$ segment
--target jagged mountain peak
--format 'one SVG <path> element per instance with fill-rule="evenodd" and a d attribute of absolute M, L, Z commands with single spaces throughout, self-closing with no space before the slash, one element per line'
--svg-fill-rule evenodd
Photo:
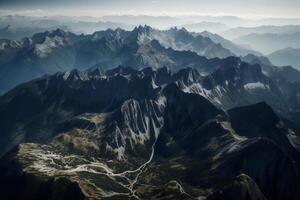
<path fill-rule="evenodd" d="M 116 28 L 118 29 L 108 29 L 104 31 L 99 31 L 95 32 L 90 36 L 94 39 L 100 39 L 104 38 L 108 40 L 110 39 L 113 40 L 122 39 L 126 34 L 128 32 L 120 28 Z"/>
<path fill-rule="evenodd" d="M 184 82 L 184 84 L 189 85 L 193 83 L 195 83 L 200 82 L 200 81 L 203 77 L 199 71 L 193 68 L 187 68 L 179 70 L 175 75 L 174 73 L 174 78 L 175 80 L 179 80 Z"/>
<path fill-rule="evenodd" d="M 184 32 L 190 32 L 184 27 L 183 27 L 178 30 L 180 30 Z"/>
<path fill-rule="evenodd" d="M 101 31 L 95 33 L 91 35 L 76 35 L 59 29 L 54 31 L 35 34 L 33 37 L 22 40 L 21 45 L 15 45 L 14 49 L 8 48 L 14 52 L 11 57 L 7 57 L 5 53 L 1 54 L 4 59 L 0 58 L 1 70 L 11 75 L 13 70 L 15 75 L 9 82 L 3 80 L 6 76 L 0 77 L 0 83 L 5 89 L 32 78 L 36 78 L 40 74 L 52 74 L 58 71 L 67 71 L 75 68 L 80 69 L 86 69 L 93 66 L 101 66 L 105 68 L 114 67 L 121 65 L 134 67 L 138 69 L 145 67 L 152 67 L 156 69 L 165 66 L 172 70 L 176 70 L 186 67 L 193 67 L 198 66 L 206 69 L 202 71 L 213 70 L 213 62 L 208 61 L 200 56 L 211 58 L 219 57 L 224 58 L 232 55 L 228 50 L 217 44 L 209 40 L 197 37 L 190 33 L 183 30 L 170 31 L 162 31 L 154 29 L 148 26 L 140 26 L 131 31 L 126 31 L 121 29 Z M 7 47 L 4 51 L 10 52 Z M 26 70 L 28 67 L 34 71 Z M 24 77 L 23 73 L 28 73 Z M 3 42 L 3 46 L 6 46 Z"/>
<path fill-rule="evenodd" d="M 187 68 L 174 72 L 169 71 L 167 67 L 158 69 L 148 68 L 139 70 L 120 66 L 115 69 L 102 72 L 80 71 L 76 70 L 66 73 L 59 73 L 35 80 L 20 86 L 0 98 L 0 125 L 2 132 L 0 141 L 11 141 L 10 146 L 0 145 L 1 152 L 9 150 L 19 143 L 27 142 L 1 160 L 0 191 L 7 191 L 13 184 L 11 180 L 20 180 L 39 185 L 62 176 L 71 181 L 79 188 L 83 195 L 97 199 L 114 197 L 124 199 L 131 199 L 133 194 L 135 199 L 146 199 L 154 195 L 167 195 L 172 198 L 184 197 L 196 200 L 199 196 L 212 197 L 222 191 L 229 195 L 233 188 L 227 189 L 240 173 L 248 174 L 238 179 L 238 188 L 248 192 L 247 196 L 266 195 L 272 199 L 278 196 L 293 199 L 297 196 L 298 170 L 294 165 L 298 163 L 297 141 L 288 129 L 282 124 L 278 123 L 279 118 L 268 105 L 264 103 L 238 108 L 225 112 L 211 102 L 210 94 L 218 97 L 227 95 L 220 86 L 209 90 L 202 87 L 202 82 L 206 77 L 201 76 L 197 69 Z M 206 95 L 184 90 L 178 83 L 180 81 L 187 85 L 198 86 L 198 92 L 202 88 Z M 13 190 L 20 194 L 28 189 L 16 184 Z M 29 178 L 12 172 L 16 169 L 21 169 L 22 174 L 30 174 Z M 269 186 L 270 182 L 280 186 L 275 189 Z M 243 67 L 231 67 L 240 72 Z M 251 182 L 251 188 L 245 187 Z M 285 193 L 287 184 L 289 193 Z M 284 175 L 279 171 L 287 171 Z M 264 124 L 262 118 L 267 118 Z M 238 193 L 243 197 L 244 193 Z M 67 79 L 62 78 L 67 75 Z"/>
<path fill-rule="evenodd" d="M 168 30 L 173 31 L 171 30 L 176 31 L 178 30 L 178 27 L 176 26 L 174 26 L 172 27 Z"/>
<path fill-rule="evenodd" d="M 64 29 L 59 29 L 59 28 L 55 30 L 50 33 L 50 34 L 59 36 L 63 37 L 68 33 L 63 30 Z"/>
<path fill-rule="evenodd" d="M 64 38 L 70 34 L 72 34 L 64 31 L 65 30 L 59 29 L 55 29 L 57 30 L 50 31 L 46 31 L 42 33 L 38 33 L 33 35 L 32 38 L 33 41 L 38 43 L 42 40 L 45 40 L 46 36 L 47 37 L 51 38 L 58 37 Z"/>
<path fill-rule="evenodd" d="M 151 26 L 145 25 L 140 25 L 136 27 L 133 29 L 133 31 L 141 33 L 148 33 L 153 30 L 154 30 Z"/>
<path fill-rule="evenodd" d="M 182 40 L 185 39 L 192 39 L 194 37 L 192 33 L 189 32 L 183 27 L 179 29 L 176 26 L 175 28 L 171 28 L 165 31 L 165 32 L 177 37 Z"/>
<path fill-rule="evenodd" d="M 93 76 L 104 76 L 105 74 L 105 70 L 101 67 L 91 67 L 93 68 L 86 70 L 88 71 L 88 75 Z"/>
<path fill-rule="evenodd" d="M 140 25 L 139 26 L 134 28 L 130 35 L 131 39 L 132 40 L 136 40 L 138 43 L 143 45 L 144 44 L 151 42 L 151 41 L 156 38 L 153 35 L 155 31 L 152 27 L 145 25 L 144 26 Z"/>
<path fill-rule="evenodd" d="M 184 27 L 180 27 L 180 28 L 176 26 L 172 27 L 168 29 L 163 31 L 164 32 L 166 32 L 170 34 L 177 35 L 182 35 L 182 36 L 186 35 L 190 36 L 194 36 L 196 35 L 192 32 L 190 32 Z"/>

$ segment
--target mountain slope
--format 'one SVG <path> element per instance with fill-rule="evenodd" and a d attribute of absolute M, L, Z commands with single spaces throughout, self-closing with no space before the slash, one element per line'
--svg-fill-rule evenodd
<path fill-rule="evenodd" d="M 222 45 L 223 47 L 228 49 L 236 55 L 239 56 L 245 56 L 249 54 L 253 54 L 257 56 L 261 56 L 261 53 L 258 52 L 253 50 L 246 49 L 241 46 L 238 45 L 234 43 L 229 40 L 226 40 L 226 39 L 222 37 L 217 34 L 213 34 L 209 32 L 205 31 L 198 34 L 202 35 L 203 37 L 207 37 L 209 38 L 214 42 L 218 44 L 218 43 Z"/>
<path fill-rule="evenodd" d="M 251 27 L 240 27 L 234 28 L 227 30 L 220 34 L 226 38 L 233 40 L 246 35 L 253 34 L 265 34 L 269 33 L 278 34 L 292 34 L 300 31 L 300 26 L 298 25 L 284 25 L 280 26 L 264 25 L 265 26 Z"/>
<path fill-rule="evenodd" d="M 58 132 L 55 127 L 66 119 L 70 118 L 83 112 L 111 112 L 124 101 L 131 98 L 139 100 L 145 98 L 149 98 L 153 99 L 157 94 L 157 88 L 162 87 L 167 84 L 176 84 L 182 91 L 203 96 L 217 107 L 224 110 L 239 106 L 243 106 L 265 101 L 279 114 L 289 119 L 295 120 L 291 115 L 298 110 L 300 103 L 298 96 L 300 90 L 297 83 L 288 82 L 281 74 L 273 75 L 276 82 L 263 74 L 259 65 L 250 65 L 237 58 L 231 57 L 223 60 L 218 69 L 208 75 L 203 76 L 200 70 L 189 68 L 179 70 L 177 73 L 171 72 L 165 68 L 161 68 L 154 70 L 151 68 L 146 68 L 142 70 L 135 70 L 131 68 L 124 68 L 120 67 L 106 72 L 98 68 L 93 69 L 83 72 L 75 70 L 63 73 L 59 73 L 32 81 L 19 86 L 4 95 L 0 99 L 0 126 L 2 131 L 0 152 L 7 152 L 14 146 L 24 141 L 31 142 L 32 138 L 38 138 L 39 142 L 46 141 Z M 85 100 L 85 96 L 93 97 Z M 101 94 L 96 91 L 101 89 Z M 40 136 L 39 132 L 44 132 Z"/>
<path fill-rule="evenodd" d="M 147 26 L 140 26 L 131 31 L 126 31 L 121 29 L 101 31 L 90 35 L 77 35 L 57 29 L 56 31 L 36 34 L 30 38 L 26 38 L 20 41 L 0 40 L 0 71 L 1 75 L 0 80 L 0 91 L 4 92 L 12 88 L 18 84 L 46 74 L 52 74 L 59 71 L 66 71 L 74 69 L 86 69 L 93 66 L 100 66 L 106 68 L 112 68 L 121 65 L 134 67 L 138 69 L 145 67 L 150 67 L 157 68 L 166 66 L 174 70 L 189 66 L 202 68 L 204 72 L 213 70 L 215 64 L 210 63 L 218 62 L 217 58 L 209 60 L 199 55 L 210 57 L 219 57 L 223 58 L 234 54 L 229 51 L 218 44 L 213 43 L 210 39 L 199 36 L 195 37 L 190 33 L 182 29 L 178 30 L 172 29 L 168 31 L 159 31 Z"/>
<path fill-rule="evenodd" d="M 184 28 L 180 29 L 174 28 L 171 29 L 166 31 L 160 32 L 156 32 L 152 31 L 153 33 L 153 37 L 159 41 L 160 41 L 160 43 L 166 47 L 170 47 L 176 50 L 189 50 L 195 52 L 200 55 L 204 56 L 208 58 L 214 58 L 216 57 L 221 58 L 225 58 L 231 56 L 235 55 L 234 54 L 224 47 L 218 43 L 214 42 L 214 41 L 207 37 L 203 37 L 202 35 L 194 34 L 193 34 L 189 32 Z"/>
<path fill-rule="evenodd" d="M 5 141 L 0 152 L 12 150 L 0 159 L 0 193 L 7 199 L 37 199 L 42 198 L 69 199 L 76 195 L 76 199 L 158 199 L 197 199 L 201 198 L 220 199 L 219 194 L 226 193 L 225 199 L 237 200 L 250 198 L 271 199 L 297 199 L 299 195 L 299 154 L 297 130 L 289 129 L 272 110 L 269 106 L 264 103 L 229 110 L 227 114 L 201 95 L 183 92 L 179 84 L 203 80 L 197 70 L 184 69 L 173 75 L 165 68 L 154 71 L 150 68 L 139 71 L 121 67 L 104 73 L 98 69 L 82 72 L 60 73 L 23 84 L 0 98 L 1 129 L 6 131 L 1 136 L 1 142 Z M 18 101 L 26 103 L 26 107 L 22 106 Z M 240 188 L 246 193 L 237 191 L 236 187 Z M 267 122 L 262 124 L 261 118 Z"/>
<path fill-rule="evenodd" d="M 240 37 L 234 40 L 234 42 L 235 42 L 242 45 L 247 45 L 254 49 L 263 53 L 266 55 L 278 50 L 290 47 L 296 48 L 300 47 L 299 43 L 300 37 L 300 32 L 289 33 L 283 34 L 278 34 L 274 33 L 270 32 L 272 33 L 258 34 L 254 33 Z"/>
<path fill-rule="evenodd" d="M 285 66 L 289 65 L 294 67 L 300 70 L 300 58 L 299 60 L 300 53 L 300 49 L 290 48 L 286 48 L 274 52 L 268 55 L 268 58 L 276 65 L 281 66 Z"/>

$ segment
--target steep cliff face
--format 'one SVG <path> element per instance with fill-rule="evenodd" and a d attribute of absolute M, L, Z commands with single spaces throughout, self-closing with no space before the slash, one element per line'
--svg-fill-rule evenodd
<path fill-rule="evenodd" d="M 159 97 L 160 90 L 168 84 L 174 83 L 178 85 L 179 89 L 187 93 L 192 93 L 203 96 L 220 109 L 225 109 L 266 101 L 276 112 L 289 117 L 289 111 L 297 105 L 289 100 L 289 95 L 283 95 L 275 83 L 263 74 L 258 66 L 254 66 L 246 64 L 235 58 L 227 58 L 220 68 L 208 76 L 204 76 L 196 69 L 189 68 L 183 69 L 175 73 L 163 68 L 156 70 L 150 68 L 146 68 L 138 71 L 131 68 L 124 68 L 120 67 L 106 72 L 98 68 L 82 72 L 75 70 L 70 72 L 60 73 L 35 80 L 16 88 L 0 98 L 0 125 L 2 130 L 1 141 L 1 152 L 8 152 L 13 146 L 23 142 L 41 142 L 46 141 L 54 136 L 58 133 L 55 127 L 64 122 L 68 119 L 80 114 L 87 113 L 107 113 L 111 112 L 126 101 L 131 99 L 139 101 L 146 99 L 154 101 Z M 124 111 L 131 112 L 124 104 Z M 136 109 L 141 109 L 141 103 L 139 103 Z M 128 105 L 134 105 L 137 103 L 128 103 Z M 146 127 L 142 127 L 143 131 Z"/>
<path fill-rule="evenodd" d="M 278 111 L 285 112 L 289 106 L 278 86 L 274 83 L 272 79 L 263 74 L 259 65 L 251 65 L 243 62 L 236 58 L 228 58 L 219 69 L 215 70 L 212 74 L 204 77 L 199 81 L 192 81 L 189 83 L 180 84 L 184 91 L 200 94 L 208 99 L 217 106 L 225 109 L 229 109 L 238 106 L 242 106 L 265 101 Z"/>
<path fill-rule="evenodd" d="M 96 69 L 84 72 L 76 71 L 61 73 L 35 80 L 20 86 L 0 98 L 0 126 L 3 131 L 1 141 L 4 145 L 1 149 L 3 156 L 0 163 L 0 193 L 11 199 L 150 199 L 197 199 L 201 198 L 214 199 L 299 199 L 299 133 L 297 129 L 291 129 L 265 102 L 232 109 L 225 112 L 209 98 L 196 92 L 186 91 L 193 83 L 213 88 L 227 81 L 238 89 L 238 84 L 259 80 L 269 84 L 270 90 L 273 86 L 260 72 L 258 68 L 248 66 L 235 60 L 228 60 L 229 63 L 236 63 L 238 67 L 229 67 L 220 72 L 221 76 L 215 75 L 204 77 L 195 69 L 186 69 L 173 73 L 164 68 L 156 71 L 148 68 L 139 71 L 128 68 L 118 68 L 107 72 Z M 207 79 L 212 80 L 213 85 L 205 85 Z M 25 101 L 26 107 L 19 103 Z"/>

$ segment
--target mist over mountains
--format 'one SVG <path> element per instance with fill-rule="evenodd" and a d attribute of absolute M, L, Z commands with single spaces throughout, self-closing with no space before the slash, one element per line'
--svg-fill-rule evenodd
<path fill-rule="evenodd" d="M 298 38 L 300 19 L 284 18 L 249 19 L 232 16 L 190 15 L 180 16 L 120 15 L 106 15 L 101 17 L 35 16 L 0 16 L 0 199 L 36 200 L 71 199 L 160 199 L 255 200 L 296 200 L 300 198 L 300 82 Z"/>
<path fill-rule="evenodd" d="M 291 47 L 292 48 L 299 48 L 300 46 L 298 42 L 300 38 L 300 32 L 294 32 L 296 33 L 278 34 L 267 33 L 265 34 L 251 34 L 244 36 L 241 37 L 235 40 L 236 43 L 252 46 L 250 47 L 265 54 L 270 54 L 275 51 L 282 49 Z"/>
<path fill-rule="evenodd" d="M 29 38 L 25 38 L 19 41 L 11 40 L 1 40 L 1 47 L 0 62 L 2 66 L 1 90 L 6 90 L 11 88 L 17 84 L 45 74 L 49 74 L 61 71 L 76 69 L 85 69 L 95 66 L 100 66 L 106 69 L 116 67 L 120 65 L 127 66 L 131 66 L 135 68 L 149 67 L 158 68 L 165 66 L 177 71 L 183 66 L 200 68 L 203 73 L 210 71 L 215 67 L 209 68 L 214 63 L 218 63 L 218 58 L 224 58 L 235 55 L 230 50 L 223 47 L 218 43 L 214 43 L 209 37 L 205 37 L 201 35 L 195 35 L 183 29 L 174 28 L 166 31 L 160 31 L 147 26 L 140 26 L 131 31 L 127 31 L 120 29 L 96 32 L 90 35 L 78 35 L 58 29 L 54 31 L 36 34 Z M 207 58 L 213 58 L 209 61 Z"/>
<path fill-rule="evenodd" d="M 300 50 L 299 48 L 297 49 L 289 47 L 289 48 L 282 49 L 274 52 L 269 55 L 268 56 L 268 57 L 273 63 L 277 65 L 282 66 L 288 65 L 293 66 L 298 69 L 300 69 L 300 59 L 299 61 Z"/>

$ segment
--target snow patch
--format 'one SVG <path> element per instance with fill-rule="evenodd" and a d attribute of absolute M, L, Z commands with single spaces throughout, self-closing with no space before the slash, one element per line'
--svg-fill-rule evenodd
<path fill-rule="evenodd" d="M 52 38 L 48 37 L 46 37 L 44 42 L 40 44 L 36 44 L 34 49 L 34 53 L 40 57 L 45 57 L 52 52 L 52 49 L 63 45 L 64 43 L 64 42 L 63 38 L 56 36 Z"/>
<path fill-rule="evenodd" d="M 67 80 L 70 75 L 70 72 L 65 72 L 63 76 L 63 79 L 66 80 Z"/>
<path fill-rule="evenodd" d="M 270 89 L 269 86 L 264 84 L 260 82 L 256 82 L 252 83 L 248 83 L 244 85 L 244 89 L 249 90 L 253 90 L 260 89 L 265 90 Z"/>

